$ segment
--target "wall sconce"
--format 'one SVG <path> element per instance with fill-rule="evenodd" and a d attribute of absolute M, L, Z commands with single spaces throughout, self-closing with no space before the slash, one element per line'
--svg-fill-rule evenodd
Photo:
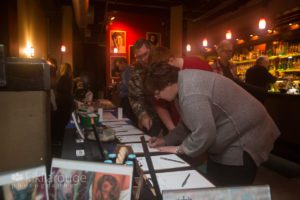
<path fill-rule="evenodd" d="M 204 38 L 202 42 L 203 47 L 207 47 L 208 46 L 208 42 L 206 38 Z"/>
<path fill-rule="evenodd" d="M 30 47 L 30 57 L 34 57 L 35 51 L 36 50 L 32 47 Z"/>
<path fill-rule="evenodd" d="M 229 29 L 226 33 L 226 39 L 229 40 L 232 38 L 232 34 L 230 30 Z"/>
<path fill-rule="evenodd" d="M 61 45 L 61 52 L 64 53 L 66 52 L 66 46 L 65 45 Z"/>
<path fill-rule="evenodd" d="M 29 58 L 30 58 L 34 57 L 35 49 L 31 46 L 27 46 L 24 50 L 25 55 Z"/>
<path fill-rule="evenodd" d="M 261 29 L 261 30 L 266 28 L 266 19 L 265 18 L 261 18 L 259 21 L 259 22 L 258 26 L 259 24 L 259 29 Z"/>
<path fill-rule="evenodd" d="M 190 52 L 191 50 L 191 45 L 189 44 L 187 44 L 186 49 L 187 52 Z"/>

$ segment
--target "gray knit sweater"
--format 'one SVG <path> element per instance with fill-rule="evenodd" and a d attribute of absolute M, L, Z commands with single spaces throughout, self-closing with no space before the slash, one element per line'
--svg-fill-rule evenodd
<path fill-rule="evenodd" d="M 216 162 L 228 165 L 243 165 L 243 151 L 247 151 L 258 165 L 267 160 L 269 154 L 273 147 L 273 143 L 280 134 L 279 130 L 267 112 L 263 105 L 246 91 L 231 80 L 223 76 L 210 72 L 198 70 L 187 70 L 179 71 L 178 84 L 178 96 L 177 101 L 182 121 L 172 132 L 165 137 L 166 145 L 178 145 L 182 143 L 183 149 L 186 155 L 193 157 L 200 155 L 202 153 L 207 152 L 209 157 Z"/>

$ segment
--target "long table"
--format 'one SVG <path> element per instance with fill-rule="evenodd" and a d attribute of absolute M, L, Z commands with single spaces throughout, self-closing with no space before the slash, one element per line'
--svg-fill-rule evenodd
<path fill-rule="evenodd" d="M 86 139 L 82 141 L 78 133 L 76 133 L 75 125 L 71 123 L 66 127 L 64 138 L 62 151 L 61 158 L 71 160 L 91 161 L 95 162 L 99 162 L 103 161 L 99 148 L 98 142 L 92 140 Z M 185 167 L 178 170 L 180 171 L 187 170 L 191 170 L 195 169 L 195 166 L 199 165 L 199 162 L 204 160 L 203 156 L 197 159 L 192 159 L 185 156 L 180 156 L 183 160 L 192 166 Z M 150 189 L 151 184 L 148 182 L 144 182 L 141 194 L 140 199 L 154 199 L 153 194 Z M 116 140 L 112 142 L 101 142 L 102 147 L 106 152 L 104 153 L 109 153 L 114 152 L 119 141 Z M 156 173 L 171 172 L 175 172 L 177 169 L 172 169 L 170 170 L 160 170 L 154 172 Z M 149 154 L 152 156 L 159 155 L 164 155 L 164 153 L 158 152 L 154 152 Z M 78 154 L 78 152 L 83 150 L 85 154 Z"/>

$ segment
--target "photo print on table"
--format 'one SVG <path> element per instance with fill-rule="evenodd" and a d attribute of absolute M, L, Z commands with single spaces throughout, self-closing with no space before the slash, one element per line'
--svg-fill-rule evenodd
<path fill-rule="evenodd" d="M 2 173 L 0 176 L 0 199 L 7 200 L 31 199 L 48 200 L 48 192 L 47 181 L 46 168 L 47 167 L 43 166 L 38 167 L 6 173 Z"/>
<path fill-rule="evenodd" d="M 58 159 L 54 158 L 52 161 L 51 174 L 49 183 L 50 199 L 105 199 L 130 200 L 131 198 L 133 167 L 131 166 L 91 162 L 81 161 L 77 161 Z"/>

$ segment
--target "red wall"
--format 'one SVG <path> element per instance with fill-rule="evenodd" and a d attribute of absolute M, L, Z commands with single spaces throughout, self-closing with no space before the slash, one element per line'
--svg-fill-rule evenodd
<path fill-rule="evenodd" d="M 166 30 L 167 30 L 166 25 L 169 20 L 169 13 L 167 12 L 161 14 L 157 13 L 152 15 L 148 15 L 144 13 L 139 14 L 137 13 L 129 13 L 121 12 L 115 13 L 110 11 L 108 14 L 109 17 L 114 16 L 116 17 L 114 21 L 110 22 L 106 27 L 106 77 L 107 85 L 111 85 L 110 84 L 112 80 L 110 72 L 111 70 L 110 56 L 125 56 L 129 60 L 129 46 L 134 44 L 137 39 L 142 38 L 146 38 L 146 32 L 154 32 L 161 33 L 161 38 L 162 44 L 165 40 Z M 110 53 L 110 30 L 126 31 L 126 53 Z"/>

